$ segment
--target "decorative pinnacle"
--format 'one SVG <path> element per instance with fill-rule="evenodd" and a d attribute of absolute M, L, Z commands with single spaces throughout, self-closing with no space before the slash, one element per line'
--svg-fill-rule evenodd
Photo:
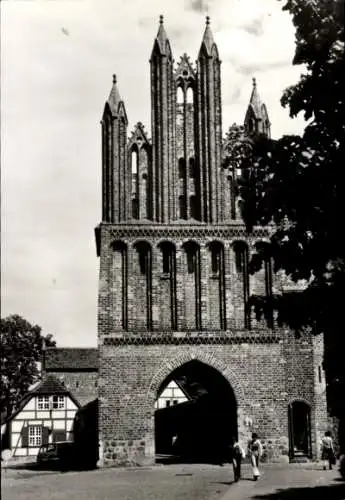
<path fill-rule="evenodd" d="M 256 78 L 254 77 L 252 79 L 254 89 L 256 86 Z"/>
<path fill-rule="evenodd" d="M 209 26 L 210 24 L 210 16 L 207 15 L 206 18 L 206 26 Z"/>
<path fill-rule="evenodd" d="M 113 74 L 113 84 L 116 84 L 117 83 L 117 79 L 116 74 Z"/>
<path fill-rule="evenodd" d="M 164 16 L 162 15 L 160 15 L 159 18 L 159 22 L 162 26 L 164 21 Z"/>

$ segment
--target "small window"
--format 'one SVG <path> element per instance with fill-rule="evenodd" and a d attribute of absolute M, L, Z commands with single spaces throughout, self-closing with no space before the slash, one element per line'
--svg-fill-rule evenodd
<path fill-rule="evenodd" d="M 179 104 L 183 104 L 184 102 L 184 94 L 183 90 L 180 85 L 177 89 L 177 103 Z"/>
<path fill-rule="evenodd" d="M 180 219 L 185 219 L 186 217 L 186 200 L 184 196 L 180 196 L 179 199 L 179 215 Z"/>
<path fill-rule="evenodd" d="M 42 441 L 42 426 L 29 426 L 28 431 L 28 443 L 30 447 L 38 447 L 41 445 Z"/>
<path fill-rule="evenodd" d="M 178 404 L 178 400 L 173 400 L 173 405 L 177 405 Z"/>
<path fill-rule="evenodd" d="M 172 401 L 168 400 L 166 402 L 166 407 L 170 407 L 171 402 Z"/>
<path fill-rule="evenodd" d="M 196 256 L 194 250 L 195 249 L 189 248 L 187 251 L 187 268 L 188 274 L 193 274 L 195 271 L 195 266 Z"/>
<path fill-rule="evenodd" d="M 171 256 L 169 251 L 170 250 L 165 248 L 163 251 L 163 257 L 162 255 L 163 263 L 163 273 L 165 274 L 169 274 L 171 270 Z"/>
<path fill-rule="evenodd" d="M 180 158 L 178 162 L 179 170 L 179 177 L 180 179 L 184 179 L 185 178 L 186 168 L 185 164 L 185 160 L 184 158 Z"/>
<path fill-rule="evenodd" d="M 197 220 L 198 218 L 198 201 L 196 196 L 195 195 L 191 195 L 193 196 L 190 196 L 190 214 L 191 218 Z"/>
<path fill-rule="evenodd" d="M 134 219 L 138 219 L 139 217 L 139 202 L 137 198 L 133 198 L 132 201 L 132 216 Z"/>
<path fill-rule="evenodd" d="M 137 151 L 132 151 L 131 158 L 131 168 L 132 174 L 137 174 L 138 170 L 138 155 Z"/>
<path fill-rule="evenodd" d="M 136 248 L 137 255 L 139 268 L 142 275 L 146 275 L 148 273 L 149 267 L 150 250 L 148 245 L 144 244 L 139 244 Z"/>
<path fill-rule="evenodd" d="M 189 161 L 189 177 L 191 178 L 195 178 L 196 176 L 195 163 L 194 158 L 190 158 Z"/>
<path fill-rule="evenodd" d="M 96 380 L 94 384 L 94 387 L 97 388 L 98 386 L 98 381 Z"/>
<path fill-rule="evenodd" d="M 211 260 L 212 274 L 217 275 L 219 274 L 220 268 L 220 252 L 218 248 L 212 247 L 211 254 Z"/>
<path fill-rule="evenodd" d="M 52 403 L 53 409 L 64 409 L 65 407 L 65 397 L 62 395 L 54 395 L 53 398 L 53 405 Z"/>
<path fill-rule="evenodd" d="M 186 100 L 188 104 L 193 104 L 194 99 L 194 95 L 193 90 L 191 87 L 188 87 L 187 91 Z"/>
<path fill-rule="evenodd" d="M 79 388 L 79 381 L 76 381 L 76 385 L 75 383 L 76 388 Z"/>
<path fill-rule="evenodd" d="M 318 367 L 318 379 L 319 383 L 322 383 L 322 370 L 320 364 Z"/>
<path fill-rule="evenodd" d="M 241 273 L 246 272 L 246 268 L 248 256 L 248 250 L 245 244 L 241 243 L 239 243 L 235 245 L 235 255 L 236 267 L 237 273 Z"/>
<path fill-rule="evenodd" d="M 38 410 L 49 410 L 50 407 L 49 402 L 49 397 L 47 396 L 39 396 L 38 399 L 38 407 L 37 405 Z"/>

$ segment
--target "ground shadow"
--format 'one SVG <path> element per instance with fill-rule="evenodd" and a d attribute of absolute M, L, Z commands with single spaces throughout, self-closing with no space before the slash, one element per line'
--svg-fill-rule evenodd
<path fill-rule="evenodd" d="M 221 466 L 226 465 L 230 465 L 217 457 L 212 457 L 204 456 L 206 457 L 196 456 L 191 456 L 183 457 L 176 455 L 172 455 L 170 456 L 160 457 L 156 457 L 155 463 L 160 464 L 166 465 L 177 464 L 195 464 L 216 465 Z"/>
<path fill-rule="evenodd" d="M 272 493 L 252 496 L 252 500 L 263 500 L 345 500 L 345 484 L 338 484 L 340 483 L 332 485 L 311 487 L 302 487 L 304 488 L 293 487 L 285 489 L 280 489 Z"/>
<path fill-rule="evenodd" d="M 35 462 L 31 463 L 17 464 L 10 464 L 5 466 L 1 465 L 3 469 L 8 469 L 26 471 L 24 470 L 31 471 L 45 471 L 60 472 L 79 471 L 94 470 L 98 467 L 86 467 L 78 464 L 72 465 L 70 464 L 67 466 L 52 462 L 52 463 L 43 464 L 39 464 Z"/>

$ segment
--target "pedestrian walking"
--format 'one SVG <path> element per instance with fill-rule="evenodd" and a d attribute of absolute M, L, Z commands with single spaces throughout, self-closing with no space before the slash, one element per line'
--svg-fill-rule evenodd
<path fill-rule="evenodd" d="M 241 467 L 242 459 L 245 458 L 245 452 L 238 441 L 237 441 L 235 437 L 232 437 L 230 448 L 230 452 L 231 460 L 233 465 L 234 477 L 234 481 L 237 482 L 241 479 Z"/>
<path fill-rule="evenodd" d="M 328 467 L 331 471 L 333 465 L 335 464 L 335 456 L 333 444 L 333 440 L 331 436 L 331 432 L 330 431 L 326 431 L 324 437 L 322 438 L 321 445 L 321 457 L 324 463 L 323 469 L 326 470 Z"/>
<path fill-rule="evenodd" d="M 258 480 L 260 476 L 259 467 L 258 469 L 260 459 L 262 455 L 262 446 L 257 434 L 253 432 L 251 441 L 249 442 L 248 449 L 251 462 L 254 481 Z"/>

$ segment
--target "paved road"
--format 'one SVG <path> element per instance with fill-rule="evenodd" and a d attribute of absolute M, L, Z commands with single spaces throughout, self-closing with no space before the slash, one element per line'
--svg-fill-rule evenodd
<path fill-rule="evenodd" d="M 345 483 L 338 481 L 338 471 L 322 471 L 318 465 L 310 468 L 283 466 L 267 466 L 263 468 L 260 481 L 252 482 L 249 468 L 245 465 L 244 480 L 239 483 L 232 483 L 232 472 L 230 466 L 170 465 L 136 469 L 107 469 L 85 472 L 53 473 L 40 473 L 22 470 L 6 470 L 2 472 L 2 499 L 7 500 L 63 500 L 67 499 L 84 500 L 345 500 Z"/>

